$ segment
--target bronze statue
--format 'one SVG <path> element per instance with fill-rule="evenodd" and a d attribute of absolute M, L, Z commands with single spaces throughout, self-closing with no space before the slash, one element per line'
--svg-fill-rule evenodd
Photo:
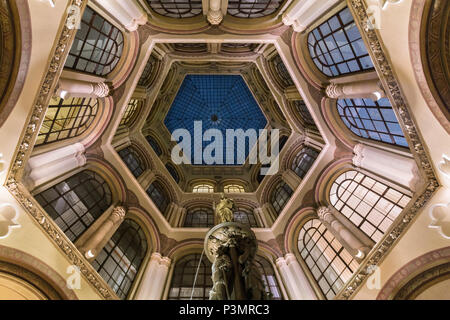
<path fill-rule="evenodd" d="M 233 200 L 226 197 L 225 197 L 224 193 L 221 193 L 221 199 L 217 206 L 216 207 L 215 211 L 218 218 L 218 224 L 226 222 L 233 222 L 234 219 L 233 212 L 235 209 L 235 205 Z"/>

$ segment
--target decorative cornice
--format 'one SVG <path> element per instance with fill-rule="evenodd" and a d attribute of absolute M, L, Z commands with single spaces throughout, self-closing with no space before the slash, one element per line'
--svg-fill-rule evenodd
<path fill-rule="evenodd" d="M 393 246 L 399 239 L 419 212 L 431 198 L 439 186 L 439 184 L 435 176 L 429 159 L 424 147 L 421 136 L 417 130 L 407 102 L 400 87 L 395 74 L 388 59 L 385 49 L 381 42 L 377 33 L 376 29 L 370 28 L 370 19 L 367 14 L 367 10 L 364 0 L 347 0 L 349 7 L 353 12 L 355 20 L 359 26 L 362 35 L 368 45 L 368 50 L 381 81 L 391 102 L 393 109 L 396 113 L 400 124 L 413 154 L 421 169 L 427 184 L 423 192 L 414 198 L 414 202 L 407 207 L 398 218 L 397 222 L 384 236 L 372 250 L 364 262 L 338 294 L 335 299 L 349 299 L 353 297 L 370 274 L 367 266 L 380 264 Z"/>
<path fill-rule="evenodd" d="M 59 77 L 62 71 L 71 44 L 77 30 L 68 28 L 69 14 L 64 17 L 64 25 L 61 30 L 54 49 L 51 55 L 51 60 L 47 67 L 47 70 L 43 78 L 26 126 L 14 155 L 5 185 L 9 191 L 30 215 L 65 256 L 70 263 L 79 268 L 80 272 L 85 278 L 88 283 L 95 289 L 100 296 L 106 299 L 118 299 L 117 295 L 113 291 L 61 230 L 51 218 L 40 206 L 22 183 L 21 180 L 26 161 L 30 157 L 37 133 L 45 115 L 48 104 Z M 78 7 L 82 13 L 87 4 L 88 0 L 72 0 L 67 5 Z"/>

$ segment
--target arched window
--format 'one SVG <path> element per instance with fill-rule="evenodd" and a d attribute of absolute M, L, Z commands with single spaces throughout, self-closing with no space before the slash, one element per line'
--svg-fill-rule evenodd
<path fill-rule="evenodd" d="M 213 193 L 214 191 L 214 186 L 210 184 L 204 183 L 200 183 L 202 184 L 198 184 L 193 187 L 193 193 Z"/>
<path fill-rule="evenodd" d="M 120 30 L 115 27 L 101 16 L 90 8 L 86 7 L 82 17 L 80 29 L 77 32 L 73 43 L 65 64 L 65 67 L 100 76 L 105 76 L 111 72 L 120 60 L 122 53 L 124 43 L 123 36 Z"/>
<path fill-rule="evenodd" d="M 224 186 L 224 192 L 227 193 L 243 193 L 245 192 L 245 188 L 241 185 L 237 184 L 229 184 Z"/>
<path fill-rule="evenodd" d="M 319 70 L 327 76 L 332 77 L 366 70 L 373 69 L 373 64 L 365 46 L 364 42 L 349 9 L 345 8 L 309 33 L 308 38 L 308 46 L 311 57 Z"/>
<path fill-rule="evenodd" d="M 281 180 L 273 191 L 271 197 L 271 203 L 276 212 L 279 214 L 283 209 L 289 200 L 293 192 L 292 189 L 284 182 L 282 181 Z"/>
<path fill-rule="evenodd" d="M 136 117 L 139 112 L 140 102 L 138 99 L 131 99 L 129 102 L 124 114 L 120 123 L 120 126 L 129 126 L 132 124 Z"/>
<path fill-rule="evenodd" d="M 311 127 L 316 128 L 316 125 L 304 101 L 300 100 L 295 100 L 292 102 L 295 109 L 298 113 L 304 125 Z"/>
<path fill-rule="evenodd" d="M 212 264 L 204 254 L 199 268 L 201 254 L 190 254 L 180 259 L 175 266 L 169 293 L 168 300 L 189 300 L 191 296 L 193 300 L 209 300 L 209 292 L 213 286 L 211 277 L 212 273 Z M 197 268 L 198 268 L 198 274 L 193 292 L 192 289 Z"/>
<path fill-rule="evenodd" d="M 125 299 L 129 292 L 147 251 L 147 243 L 145 235 L 142 229 L 137 223 L 130 219 L 125 219 L 93 262 L 92 265 L 116 293 L 121 299 Z"/>
<path fill-rule="evenodd" d="M 79 136 L 87 130 L 93 122 L 98 112 L 98 103 L 97 99 L 85 98 L 72 98 L 64 100 L 60 98 L 52 98 L 49 105 L 42 125 L 37 138 L 36 145 L 41 145 L 63 140 Z"/>
<path fill-rule="evenodd" d="M 318 156 L 319 154 L 320 153 L 313 149 L 308 147 L 305 147 L 297 154 L 292 163 L 291 168 L 300 178 L 304 178 L 304 177 L 311 167 Z"/>
<path fill-rule="evenodd" d="M 204 207 L 206 208 L 197 208 L 191 209 L 187 211 L 186 216 L 183 227 L 189 227 L 208 228 L 214 226 L 214 213 L 211 206 L 211 208 Z"/>
<path fill-rule="evenodd" d="M 375 241 L 379 241 L 392 223 L 411 199 L 410 197 L 380 182 L 375 180 L 364 174 L 354 170 L 350 170 L 343 173 L 334 181 L 330 190 L 330 202 L 338 211 L 348 218 L 351 222 Z"/>
<path fill-rule="evenodd" d="M 162 151 L 159 145 L 156 141 L 152 136 L 148 135 L 147 137 L 146 135 L 146 139 L 150 145 L 157 155 L 157 156 L 161 156 L 162 152 Z"/>
<path fill-rule="evenodd" d="M 328 299 L 332 299 L 336 294 L 352 276 L 359 266 L 352 256 L 326 228 L 319 219 L 311 219 L 304 224 L 300 231 L 298 239 L 298 249 L 302 258 L 308 267 L 324 295 Z"/>
<path fill-rule="evenodd" d="M 240 18 L 255 18 L 267 16 L 276 12 L 285 0 L 229 0 L 227 13 L 232 16 Z"/>
<path fill-rule="evenodd" d="M 169 198 L 164 188 L 159 182 L 155 181 L 149 187 L 146 191 L 146 192 L 150 197 L 154 203 L 158 208 L 163 215 L 164 215 L 168 206 L 169 202 Z"/>
<path fill-rule="evenodd" d="M 197 16 L 202 13 L 202 0 L 147 0 L 147 2 L 152 9 L 157 13 L 166 17 L 177 18 L 188 18 Z"/>
<path fill-rule="evenodd" d="M 281 81 L 282 83 L 281 82 L 282 87 L 286 88 L 287 87 L 294 86 L 294 83 L 284 63 L 279 55 L 277 55 L 273 58 L 272 63 L 274 67 L 274 70 Z"/>
<path fill-rule="evenodd" d="M 266 293 L 269 295 L 271 300 L 282 300 L 282 296 L 281 292 L 273 267 L 269 261 L 265 258 L 257 255 L 254 260 L 254 262 L 258 269 L 262 277 L 262 280 L 264 284 Z"/>
<path fill-rule="evenodd" d="M 234 221 L 251 227 L 254 228 L 258 227 L 258 224 L 255 218 L 253 211 L 250 210 L 245 208 L 239 207 L 234 211 Z"/>
<path fill-rule="evenodd" d="M 138 82 L 138 85 L 147 87 L 151 85 L 156 73 L 158 73 L 154 71 L 158 68 L 159 62 L 159 60 L 152 55 L 151 55 L 145 66 L 142 74 Z"/>
<path fill-rule="evenodd" d="M 145 163 L 139 153 L 132 147 L 126 147 L 118 152 L 121 158 L 128 168 L 136 178 L 138 177 L 144 172 L 145 168 L 144 163 Z"/>
<path fill-rule="evenodd" d="M 176 182 L 177 183 L 179 183 L 180 179 L 178 173 L 174 167 L 169 163 L 168 162 L 165 166 L 168 171 L 173 178 Z"/>
<path fill-rule="evenodd" d="M 36 195 L 35 198 L 43 208 L 51 217 L 73 243 L 99 216 L 108 209 L 112 201 L 110 188 L 103 178 L 95 172 L 89 170 L 85 170 Z"/>
<path fill-rule="evenodd" d="M 360 137 L 405 147 L 409 146 L 407 142 L 389 101 L 386 97 L 376 101 L 369 99 L 341 99 L 337 101 L 337 105 L 339 116 L 347 127 L 355 134 Z"/>

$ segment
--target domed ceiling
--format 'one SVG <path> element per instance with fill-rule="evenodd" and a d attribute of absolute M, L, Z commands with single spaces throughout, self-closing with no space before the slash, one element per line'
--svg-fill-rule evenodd
<path fill-rule="evenodd" d="M 236 130 L 241 129 L 245 131 L 252 129 L 259 133 L 259 130 L 265 128 L 267 121 L 241 75 L 196 75 L 192 74 L 186 76 L 180 88 L 164 121 L 165 125 L 171 133 L 179 129 L 186 129 L 190 133 L 191 141 L 191 164 L 232 165 L 239 165 L 243 164 L 254 144 L 250 144 L 247 138 L 244 160 L 238 154 L 238 144 L 236 140 L 232 148 L 227 148 L 226 137 L 227 130 Z M 194 159 L 195 149 L 204 150 L 212 142 L 195 138 L 194 125 L 201 129 L 202 137 L 209 129 L 216 129 L 220 131 L 223 140 L 219 139 L 223 146 L 223 155 L 213 153 L 217 160 L 212 163 L 206 163 L 204 159 Z"/>

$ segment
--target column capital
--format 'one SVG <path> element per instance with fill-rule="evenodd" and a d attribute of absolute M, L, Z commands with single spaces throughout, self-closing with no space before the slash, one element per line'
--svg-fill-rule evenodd
<path fill-rule="evenodd" d="M 106 97 L 109 95 L 110 91 L 110 89 L 108 85 L 107 84 L 103 82 L 101 82 L 93 84 L 93 94 L 96 96 L 101 98 Z"/>
<path fill-rule="evenodd" d="M 124 207 L 120 206 L 116 206 L 113 210 L 111 214 L 110 219 L 116 224 L 124 220 L 125 214 L 126 216 L 126 210 Z"/>
<path fill-rule="evenodd" d="M 319 207 L 316 212 L 317 212 L 317 214 L 321 220 L 325 220 L 325 217 L 330 214 L 332 214 L 332 212 L 329 207 L 321 206 L 323 207 Z"/>
<path fill-rule="evenodd" d="M 326 87 L 326 93 L 329 98 L 336 99 L 343 95 L 343 87 L 344 86 L 332 83 Z"/>
<path fill-rule="evenodd" d="M 168 268 L 169 267 L 171 263 L 171 259 L 167 257 L 163 257 L 160 261 L 160 266 L 163 266 Z"/>
<path fill-rule="evenodd" d="M 280 257 L 278 258 L 277 258 L 275 262 L 278 268 L 280 268 L 280 269 L 284 267 L 287 267 L 287 265 L 286 261 L 284 257 Z"/>

